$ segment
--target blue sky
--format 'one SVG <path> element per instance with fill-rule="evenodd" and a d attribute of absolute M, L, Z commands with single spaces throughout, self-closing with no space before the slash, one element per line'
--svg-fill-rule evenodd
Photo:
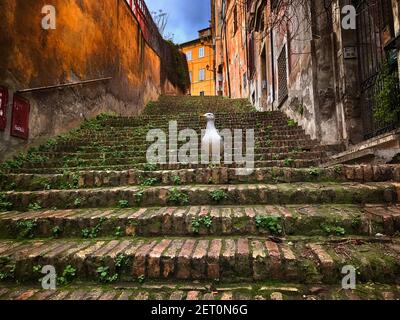
<path fill-rule="evenodd" d="M 210 0 L 145 0 L 146 3 L 150 11 L 157 11 L 161 9 L 169 14 L 169 19 L 166 32 L 174 34 L 174 42 L 181 43 L 195 39 L 198 37 L 198 30 L 203 29 L 208 27 L 211 13 L 210 10 Z"/>

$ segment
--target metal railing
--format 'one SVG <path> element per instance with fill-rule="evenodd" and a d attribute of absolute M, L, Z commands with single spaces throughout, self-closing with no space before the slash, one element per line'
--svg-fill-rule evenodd
<path fill-rule="evenodd" d="M 162 54 L 164 40 L 163 39 L 156 24 L 155 23 L 149 10 L 144 0 L 126 0 L 139 23 L 143 36 L 145 40 L 158 54 Z"/>
<path fill-rule="evenodd" d="M 22 89 L 15 92 L 17 93 L 25 93 L 41 91 L 55 89 L 59 89 L 63 88 L 89 84 L 98 82 L 107 81 L 112 79 L 112 77 L 105 77 L 103 78 L 93 79 L 89 80 L 74 82 L 62 84 L 47 86 L 38 87 L 34 88 Z"/>

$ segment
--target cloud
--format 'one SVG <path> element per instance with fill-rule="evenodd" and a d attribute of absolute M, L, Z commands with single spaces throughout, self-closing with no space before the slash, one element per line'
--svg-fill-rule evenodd
<path fill-rule="evenodd" d="M 197 31 L 208 27 L 211 13 L 210 4 L 210 0 L 145 0 L 146 3 L 150 11 L 155 11 L 162 10 L 168 13 L 169 17 L 168 24 L 166 28 L 166 33 L 170 33 L 174 34 L 174 41 L 177 43 L 181 43 L 195 39 L 199 36 Z"/>

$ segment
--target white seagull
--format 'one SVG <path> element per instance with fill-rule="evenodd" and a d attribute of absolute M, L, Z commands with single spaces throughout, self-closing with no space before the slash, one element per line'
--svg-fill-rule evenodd
<path fill-rule="evenodd" d="M 213 113 L 207 113 L 203 115 L 207 120 L 207 124 L 204 137 L 202 139 L 202 146 L 203 154 L 207 155 L 211 155 L 211 158 L 213 162 L 215 161 L 220 162 L 221 158 L 221 153 L 223 150 L 223 140 L 215 126 L 215 117 Z"/>

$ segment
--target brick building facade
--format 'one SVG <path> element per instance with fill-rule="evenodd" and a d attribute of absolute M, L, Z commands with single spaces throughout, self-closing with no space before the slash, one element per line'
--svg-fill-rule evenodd
<path fill-rule="evenodd" d="M 226 96 L 248 98 L 260 110 L 281 110 L 301 125 L 312 138 L 317 139 L 324 144 L 341 144 L 348 147 L 397 128 L 399 121 L 380 123 L 374 116 L 374 107 L 381 70 L 388 60 L 390 72 L 397 73 L 397 65 L 399 26 L 399 0 L 365 0 L 357 1 L 345 0 L 315 1 L 293 0 L 272 1 L 260 0 L 212 0 L 212 18 L 216 51 L 217 81 L 217 93 Z M 356 29 L 344 29 L 342 22 L 347 16 L 347 12 L 341 12 L 346 5 L 352 5 L 356 10 Z"/>

